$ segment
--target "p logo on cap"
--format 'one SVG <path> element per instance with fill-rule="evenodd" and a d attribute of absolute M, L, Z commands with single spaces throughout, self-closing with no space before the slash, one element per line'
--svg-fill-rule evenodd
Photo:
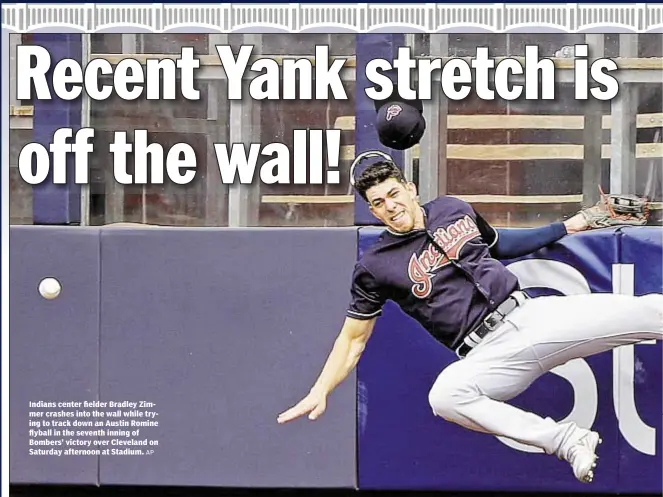
<path fill-rule="evenodd" d="M 387 108 L 386 113 L 386 119 L 387 121 L 391 121 L 394 117 L 398 116 L 403 110 L 403 109 L 400 105 L 396 104 L 392 104 Z"/>

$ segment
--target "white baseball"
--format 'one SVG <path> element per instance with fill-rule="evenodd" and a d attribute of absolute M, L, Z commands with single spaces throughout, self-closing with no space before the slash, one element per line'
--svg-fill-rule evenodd
<path fill-rule="evenodd" d="M 41 280 L 39 287 L 39 292 L 41 296 L 48 300 L 52 300 L 59 296 L 61 290 L 61 286 L 58 280 L 52 277 L 48 277 Z"/>

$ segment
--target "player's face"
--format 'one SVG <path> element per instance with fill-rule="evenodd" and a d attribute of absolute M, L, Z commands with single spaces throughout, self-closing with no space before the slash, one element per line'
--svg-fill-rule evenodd
<path fill-rule="evenodd" d="M 418 220 L 421 209 L 417 200 L 416 187 L 411 183 L 405 184 L 393 178 L 390 178 L 384 182 L 372 187 L 368 189 L 366 193 L 371 212 L 381 221 L 392 230 L 398 232 L 408 232 L 415 228 Z"/>

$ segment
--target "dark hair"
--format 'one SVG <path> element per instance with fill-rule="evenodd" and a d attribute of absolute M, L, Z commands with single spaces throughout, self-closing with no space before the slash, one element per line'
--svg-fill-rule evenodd
<path fill-rule="evenodd" d="M 368 189 L 392 178 L 393 178 L 404 184 L 407 182 L 402 170 L 394 163 L 390 161 L 378 161 L 368 166 L 355 180 L 355 189 L 361 196 L 364 200 L 368 201 L 366 194 Z"/>

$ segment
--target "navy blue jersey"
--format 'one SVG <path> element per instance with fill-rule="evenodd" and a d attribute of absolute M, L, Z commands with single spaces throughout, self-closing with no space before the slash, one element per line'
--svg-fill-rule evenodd
<path fill-rule="evenodd" d="M 387 300 L 395 301 L 404 312 L 416 320 L 439 341 L 450 348 L 455 348 L 466 334 L 518 288 L 518 280 L 503 264 L 491 256 L 490 248 L 497 240 L 497 232 L 465 202 L 456 198 L 443 196 L 424 205 L 425 228 L 401 234 L 385 230 L 374 245 L 367 249 L 355 266 L 351 290 L 351 302 L 346 315 L 358 319 L 370 319 L 381 314 L 382 307 Z"/>

